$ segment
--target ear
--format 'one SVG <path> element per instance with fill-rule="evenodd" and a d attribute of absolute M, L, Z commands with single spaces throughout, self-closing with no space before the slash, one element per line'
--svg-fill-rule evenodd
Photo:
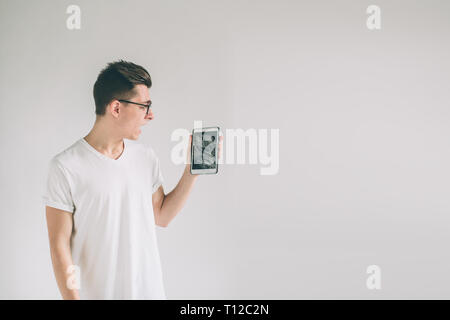
<path fill-rule="evenodd" d="M 113 116 L 117 117 L 119 115 L 120 111 L 120 102 L 116 99 L 114 100 L 113 100 L 109 103 L 108 108 L 112 114 Z"/>

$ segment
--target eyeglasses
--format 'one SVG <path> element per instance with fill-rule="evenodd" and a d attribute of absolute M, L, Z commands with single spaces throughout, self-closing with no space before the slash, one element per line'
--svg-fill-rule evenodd
<path fill-rule="evenodd" d="M 143 104 L 130 101 L 121 99 L 118 99 L 118 101 L 128 103 L 142 106 L 147 108 L 146 111 L 146 115 L 148 115 L 149 108 L 151 107 L 152 103 L 150 100 L 149 104 Z"/>

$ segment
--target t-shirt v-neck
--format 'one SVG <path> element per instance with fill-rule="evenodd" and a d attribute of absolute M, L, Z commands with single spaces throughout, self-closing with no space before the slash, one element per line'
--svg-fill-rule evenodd
<path fill-rule="evenodd" d="M 99 157 L 106 160 L 114 162 L 122 162 L 128 152 L 127 144 L 125 139 L 123 139 L 123 150 L 119 158 L 115 159 L 109 157 L 105 155 L 97 150 L 92 146 L 83 138 L 81 138 L 81 140 L 82 144 L 86 146 L 88 149 Z"/>

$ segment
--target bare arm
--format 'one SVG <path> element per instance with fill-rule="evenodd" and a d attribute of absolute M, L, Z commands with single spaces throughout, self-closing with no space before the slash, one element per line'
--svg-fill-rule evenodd
<path fill-rule="evenodd" d="M 46 216 L 47 222 L 51 256 L 55 277 L 63 299 L 68 300 L 79 299 L 79 294 L 77 289 L 70 289 L 67 282 L 72 275 L 68 271 L 69 266 L 73 265 L 72 260 L 70 244 L 70 239 L 72 231 L 73 222 L 72 221 L 72 213 L 47 206 L 46 207 Z"/>
<path fill-rule="evenodd" d="M 194 183 L 198 176 L 198 175 L 191 175 L 189 166 L 186 167 L 182 177 L 175 188 L 165 196 L 163 187 L 161 185 L 152 197 L 154 211 L 156 224 L 163 227 L 167 227 L 170 222 L 178 213 L 183 207 L 193 187 Z"/>
<path fill-rule="evenodd" d="M 198 175 L 194 175 L 190 173 L 190 152 L 187 152 L 187 162 L 183 175 L 175 188 L 169 193 L 165 195 L 163 187 L 161 185 L 152 197 L 153 209 L 154 211 L 156 224 L 163 227 L 167 227 L 169 224 L 183 207 L 193 187 L 194 183 L 198 177 Z M 223 137 L 220 136 L 218 150 L 218 159 L 221 155 L 221 146 Z M 192 136 L 191 134 L 187 150 L 189 151 L 192 141 Z"/>

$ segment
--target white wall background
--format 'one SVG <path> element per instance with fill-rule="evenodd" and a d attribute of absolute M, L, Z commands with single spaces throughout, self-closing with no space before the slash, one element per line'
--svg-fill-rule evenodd
<path fill-rule="evenodd" d="M 261 176 L 258 165 L 222 165 L 217 176 L 200 177 L 186 205 L 167 229 L 157 229 L 167 296 L 171 299 L 332 299 L 450 298 L 450 256 L 448 250 L 450 235 L 450 107 L 450 1 L 341 1 L 205 1 L 23 1 L 0 0 L 0 145 L 1 149 L 0 284 L 0 299 L 60 299 L 51 265 L 44 209 L 41 199 L 50 158 L 89 132 L 95 120 L 92 88 L 98 73 L 109 61 L 127 59 L 148 68 L 155 85 L 149 90 L 154 104 L 155 120 L 145 127 L 140 142 L 152 145 L 162 162 L 166 193 L 176 186 L 184 167 L 171 163 L 171 133 L 178 128 L 192 129 L 194 120 L 202 120 L 204 125 L 232 129 L 280 129 L 280 168 L 277 175 Z M 382 290 L 366 289 L 366 266 L 378 264 L 382 271 Z M 381 7 L 382 30 L 368 31 L 366 8 L 373 3 Z M 66 8 L 73 3 L 81 7 L 81 30 L 66 29 Z"/>

